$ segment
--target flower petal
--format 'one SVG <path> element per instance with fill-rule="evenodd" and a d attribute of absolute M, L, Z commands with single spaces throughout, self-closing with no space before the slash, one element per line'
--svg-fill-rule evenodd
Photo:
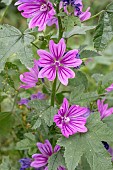
<path fill-rule="evenodd" d="M 54 63 L 54 60 L 52 55 L 48 52 L 44 50 L 38 50 L 37 52 L 40 57 L 39 62 L 39 66 L 44 67 L 50 66 L 50 65 Z"/>
<path fill-rule="evenodd" d="M 87 112 L 87 108 L 85 107 L 81 107 L 76 105 L 72 105 L 69 109 L 67 116 L 68 117 L 77 117 L 83 115 Z"/>
<path fill-rule="evenodd" d="M 51 53 L 54 57 L 55 58 L 57 59 L 55 60 L 59 60 L 59 58 L 63 56 L 65 52 L 66 48 L 66 45 L 64 39 L 62 38 L 59 42 L 58 44 L 55 44 L 53 40 L 50 40 L 49 45 L 49 49 Z"/>
<path fill-rule="evenodd" d="M 66 67 L 60 66 L 58 68 L 58 78 L 61 83 L 66 86 L 68 83 L 68 78 L 74 78 L 75 77 L 75 73 L 70 69 Z"/>
<path fill-rule="evenodd" d="M 47 157 L 51 156 L 53 151 L 52 152 L 52 147 L 49 141 L 50 140 L 45 140 L 45 143 L 44 144 L 40 143 L 37 143 L 37 146 L 40 151 L 43 155 Z"/>
<path fill-rule="evenodd" d="M 36 168 L 45 166 L 47 164 L 48 158 L 45 156 L 41 154 L 35 154 L 31 156 L 33 157 L 32 158 L 35 160 L 31 162 L 33 163 L 30 164 L 30 166 Z"/>
<path fill-rule="evenodd" d="M 38 77 L 40 78 L 44 78 L 45 77 L 49 79 L 51 81 L 53 81 L 55 79 L 56 75 L 56 67 L 54 66 L 49 66 L 42 68 L 39 73 Z"/>
<path fill-rule="evenodd" d="M 58 152 L 61 148 L 59 145 L 56 145 L 54 148 L 54 153 Z"/>
<path fill-rule="evenodd" d="M 77 50 L 70 50 L 70 51 L 66 53 L 60 62 L 62 64 L 65 66 L 70 67 L 76 67 L 81 65 L 82 61 L 81 59 L 77 59 L 76 56 L 77 55 L 79 51 Z"/>

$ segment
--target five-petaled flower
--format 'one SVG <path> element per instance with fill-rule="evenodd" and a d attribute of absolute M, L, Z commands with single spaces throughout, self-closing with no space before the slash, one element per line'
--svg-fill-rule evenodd
<path fill-rule="evenodd" d="M 23 17 L 27 18 L 31 18 L 30 22 L 29 23 L 29 28 L 33 28 L 39 26 L 38 31 L 40 31 L 44 30 L 46 26 L 48 21 L 55 15 L 55 11 L 52 4 L 49 0 L 20 0 L 14 5 L 19 5 L 18 8 L 19 11 L 23 11 L 21 13 Z"/>
<path fill-rule="evenodd" d="M 106 92 L 110 92 L 113 91 L 113 84 L 112 84 L 104 90 L 108 91 Z"/>
<path fill-rule="evenodd" d="M 111 116 L 109 115 L 113 114 L 113 107 L 112 107 L 108 109 L 108 104 L 104 104 L 105 98 L 104 100 L 100 101 L 102 100 L 97 100 L 97 104 L 98 110 L 100 114 L 101 120 L 106 117 Z"/>
<path fill-rule="evenodd" d="M 75 57 L 78 52 L 78 50 L 71 50 L 64 54 L 66 49 L 66 45 L 64 39 L 62 38 L 59 42 L 58 44 L 55 44 L 53 40 L 50 40 L 49 44 L 49 48 L 50 52 L 48 52 L 44 50 L 38 50 L 37 52 L 40 57 L 39 62 L 39 66 L 43 67 L 39 73 L 38 77 L 41 78 L 47 77 L 50 81 L 53 81 L 56 77 L 56 73 L 58 73 L 58 78 L 60 82 L 64 85 L 67 85 L 68 83 L 68 78 L 73 78 L 75 77 L 75 73 L 69 68 L 67 67 L 76 67 L 82 64 L 82 60 Z"/>
<path fill-rule="evenodd" d="M 36 84 L 38 81 L 38 75 L 39 71 L 38 62 L 37 60 L 34 60 L 34 67 L 32 68 L 28 68 L 30 72 L 26 72 L 20 75 L 20 80 L 24 83 L 26 84 L 22 84 L 21 83 L 20 88 L 28 89 L 33 87 L 37 85 Z"/>
<path fill-rule="evenodd" d="M 42 154 L 36 154 L 32 155 L 33 160 L 34 159 L 31 164 L 31 167 L 37 168 L 41 167 L 45 167 L 44 170 L 48 170 L 47 164 L 48 162 L 48 158 L 53 154 L 59 151 L 60 150 L 60 146 L 58 145 L 55 146 L 53 151 L 52 146 L 50 142 L 48 141 L 50 140 L 45 140 L 45 141 L 44 145 L 43 143 L 37 143 L 37 146 L 39 150 L 41 153 Z M 59 169 L 57 170 L 61 170 L 63 169 Z M 58 168 L 60 168 L 59 166 Z"/>
<path fill-rule="evenodd" d="M 87 132 L 87 128 L 85 126 L 87 118 L 84 117 L 84 115 L 87 111 L 87 108 L 83 107 L 81 107 L 78 105 L 73 105 L 69 107 L 68 99 L 64 98 L 63 103 L 59 110 L 57 115 L 54 116 L 54 121 L 59 128 L 60 128 L 63 135 L 68 138 L 70 134 L 71 135 L 72 135 L 78 132 L 82 133 Z"/>

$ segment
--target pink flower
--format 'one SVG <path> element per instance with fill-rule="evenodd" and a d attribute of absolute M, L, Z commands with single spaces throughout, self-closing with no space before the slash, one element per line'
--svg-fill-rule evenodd
<path fill-rule="evenodd" d="M 37 85 L 36 84 L 38 81 L 39 68 L 38 67 L 38 61 L 36 60 L 34 60 L 34 67 L 32 68 L 28 68 L 30 72 L 26 72 L 20 75 L 20 80 L 24 83 L 26 84 L 22 84 L 21 83 L 20 88 L 28 89 L 33 87 Z"/>
<path fill-rule="evenodd" d="M 30 22 L 29 23 L 29 28 L 33 28 L 38 26 L 39 27 L 38 31 L 40 31 L 44 30 L 49 19 L 50 19 L 55 15 L 55 11 L 52 4 L 49 0 L 21 0 L 17 1 L 16 5 L 19 5 L 18 8 L 19 11 L 23 11 L 21 13 L 23 17 L 27 18 L 31 18 Z"/>
<path fill-rule="evenodd" d="M 34 160 L 34 162 L 33 160 L 30 166 L 35 168 L 44 167 L 45 167 L 44 170 L 48 170 L 48 167 L 46 166 L 48 162 L 49 157 L 53 154 L 59 151 L 60 150 L 60 146 L 58 145 L 55 146 L 53 151 L 52 146 L 50 142 L 48 141 L 50 140 L 45 140 L 45 141 L 44 145 L 43 143 L 37 143 L 37 146 L 39 150 L 41 153 L 42 154 L 33 154 L 32 157 Z M 57 169 L 60 170 L 67 170 L 65 169 Z"/>
<path fill-rule="evenodd" d="M 108 92 L 109 92 L 113 91 L 113 84 L 111 84 L 108 88 L 104 89 Z"/>
<path fill-rule="evenodd" d="M 77 0 L 74 2 L 76 2 L 74 14 L 76 14 L 74 15 L 79 17 L 81 21 L 84 21 L 90 18 L 91 17 L 91 13 L 89 12 L 90 8 L 89 6 L 85 12 L 82 11 L 83 7 L 83 5 L 82 0 Z"/>
<path fill-rule="evenodd" d="M 39 66 L 43 67 L 39 73 L 39 78 L 43 78 L 46 77 L 51 81 L 53 81 L 56 77 L 56 73 L 58 74 L 58 78 L 61 83 L 65 85 L 69 84 L 68 83 L 68 78 L 73 78 L 75 77 L 75 73 L 69 68 L 67 67 L 75 67 L 79 66 L 82 62 L 82 60 L 76 58 L 76 54 L 78 53 L 78 50 L 71 50 L 64 54 L 66 49 L 66 45 L 64 39 L 62 38 L 59 42 L 58 44 L 55 44 L 53 40 L 50 40 L 49 44 L 49 48 L 50 52 L 48 52 L 44 50 L 38 50 L 37 52 L 40 57 L 39 62 Z"/>
<path fill-rule="evenodd" d="M 54 121 L 59 128 L 60 128 L 63 135 L 68 138 L 70 134 L 71 135 L 72 135 L 78 132 L 82 133 L 87 132 L 87 128 L 85 126 L 87 118 L 84 117 L 84 115 L 87 111 L 87 108 L 83 107 L 81 107 L 78 105 L 73 105 L 69 107 L 68 99 L 64 98 L 63 103 L 59 110 L 57 115 L 54 116 Z"/>
<path fill-rule="evenodd" d="M 105 98 L 104 100 L 100 101 L 102 100 L 98 100 L 97 103 L 98 110 L 100 114 L 101 120 L 106 117 L 110 116 L 113 112 L 113 107 L 112 107 L 108 109 L 108 104 L 104 104 Z"/>

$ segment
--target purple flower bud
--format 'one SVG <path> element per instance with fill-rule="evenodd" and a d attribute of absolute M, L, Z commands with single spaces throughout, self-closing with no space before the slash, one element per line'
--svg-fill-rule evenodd
<path fill-rule="evenodd" d="M 31 96 L 31 100 L 35 100 L 36 99 L 41 100 L 45 99 L 45 94 L 44 94 L 40 92 L 36 93 L 38 94 L 32 94 Z"/>
<path fill-rule="evenodd" d="M 26 98 L 21 98 L 21 100 L 17 103 L 20 105 L 26 105 L 28 109 L 29 108 L 30 108 L 28 105 L 28 104 L 30 100 Z"/>

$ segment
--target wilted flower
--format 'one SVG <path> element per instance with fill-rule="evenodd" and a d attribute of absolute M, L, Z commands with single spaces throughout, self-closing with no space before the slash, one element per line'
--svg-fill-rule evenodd
<path fill-rule="evenodd" d="M 113 84 L 111 84 L 108 88 L 104 89 L 108 92 L 109 92 L 113 91 Z"/>
<path fill-rule="evenodd" d="M 28 89 L 33 87 L 37 85 L 36 84 L 38 81 L 38 72 L 39 74 L 38 61 L 36 60 L 34 60 L 34 67 L 32 68 L 28 68 L 30 72 L 26 72 L 20 75 L 20 80 L 24 83 L 26 84 L 22 84 L 21 83 L 20 88 Z"/>
<path fill-rule="evenodd" d="M 64 55 L 66 49 L 66 45 L 64 39 L 62 38 L 59 42 L 58 44 L 55 44 L 53 40 L 50 40 L 49 44 L 49 48 L 50 52 L 48 52 L 44 50 L 38 50 L 37 52 L 40 57 L 39 62 L 39 66 L 43 67 L 39 73 L 38 77 L 41 78 L 47 77 L 50 81 L 53 81 L 56 77 L 56 73 L 58 73 L 58 78 L 61 83 L 65 85 L 69 84 L 68 83 L 68 78 L 73 78 L 75 77 L 75 73 L 69 68 L 67 67 L 75 67 L 79 66 L 82 62 L 82 60 L 75 57 L 78 52 L 78 50 L 71 50 L 69 51 Z"/>
<path fill-rule="evenodd" d="M 45 141 L 44 145 L 43 143 L 37 143 L 37 146 L 39 150 L 41 153 L 42 154 L 36 154 L 32 155 L 32 157 L 34 160 L 33 162 L 32 160 L 31 167 L 37 168 L 42 167 L 44 167 L 44 170 L 48 170 L 47 164 L 48 162 L 48 158 L 53 154 L 59 151 L 60 150 L 60 146 L 58 145 L 55 146 L 53 151 L 52 146 L 50 142 L 48 141 L 50 140 L 45 140 Z M 62 169 L 57 169 L 60 170 Z M 63 170 L 65 170 L 64 168 Z"/>
<path fill-rule="evenodd" d="M 30 22 L 29 23 L 29 28 L 33 28 L 39 26 L 38 31 L 40 31 L 44 30 L 49 19 L 50 19 L 55 15 L 55 11 L 52 4 L 49 0 L 20 0 L 18 1 L 17 1 L 16 5 L 19 5 L 18 8 L 19 11 L 23 11 L 21 13 L 23 17 L 27 18 L 31 18 Z"/>
<path fill-rule="evenodd" d="M 40 92 L 36 93 L 38 94 L 32 94 L 31 96 L 31 100 L 35 100 L 36 99 L 41 100 L 45 99 L 45 94 L 44 94 Z"/>
<path fill-rule="evenodd" d="M 20 170 L 25 170 L 25 169 L 30 167 L 31 161 L 31 159 L 29 158 L 23 158 L 19 160 L 19 161 L 21 165 L 21 166 Z"/>
<path fill-rule="evenodd" d="M 29 106 L 28 105 L 28 104 L 30 100 L 26 98 L 21 98 L 21 100 L 17 103 L 20 105 L 25 105 L 29 108 L 31 107 Z"/>
<path fill-rule="evenodd" d="M 62 3 L 63 1 L 64 11 L 68 14 L 70 14 L 67 9 L 67 6 L 70 5 L 74 8 L 74 15 L 80 18 L 81 21 L 84 21 L 90 18 L 91 14 L 90 11 L 89 13 L 90 8 L 89 6 L 85 12 L 82 11 L 83 7 L 83 5 L 82 0 L 61 0 Z"/>
<path fill-rule="evenodd" d="M 108 104 L 104 104 L 105 98 L 104 100 L 100 101 L 102 100 L 98 100 L 97 103 L 98 110 L 100 114 L 101 120 L 106 117 L 111 116 L 109 115 L 113 114 L 113 107 L 112 107 L 108 109 Z"/>
<path fill-rule="evenodd" d="M 81 107 L 78 105 L 73 105 L 69 107 L 68 99 L 64 98 L 63 103 L 59 110 L 57 115 L 54 116 L 54 121 L 59 128 L 60 128 L 63 135 L 68 138 L 70 134 L 71 135 L 72 135 L 78 132 L 82 133 L 87 132 L 87 128 L 85 126 L 87 118 L 84 117 L 84 115 L 87 111 L 87 108 L 83 107 Z"/>

